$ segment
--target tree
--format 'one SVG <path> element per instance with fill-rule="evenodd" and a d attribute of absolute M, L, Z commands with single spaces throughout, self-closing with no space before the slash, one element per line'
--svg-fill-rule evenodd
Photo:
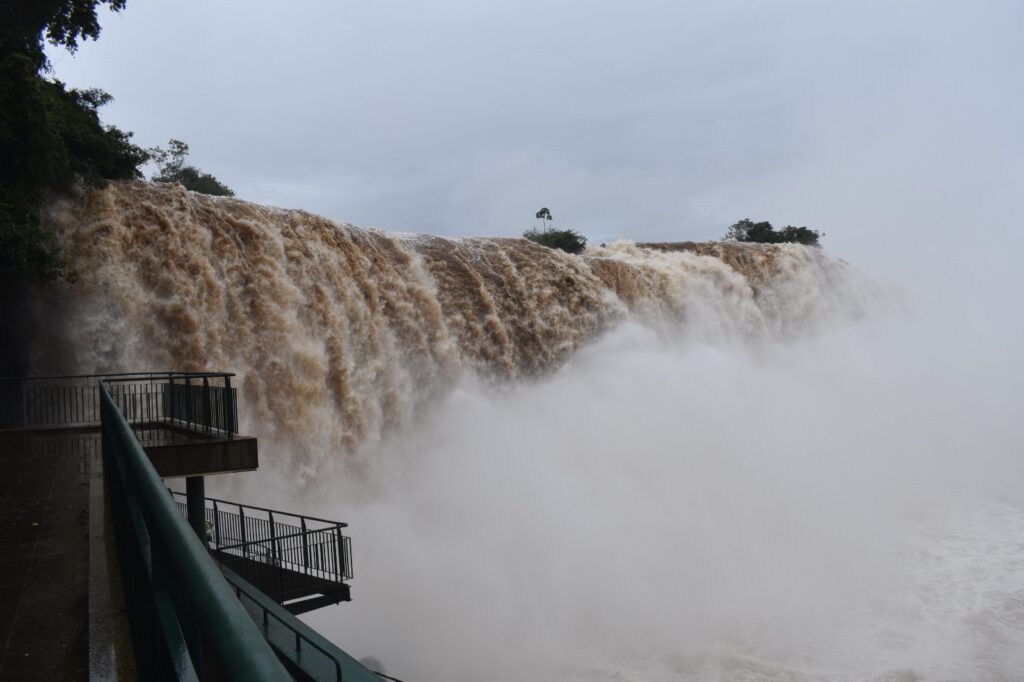
<path fill-rule="evenodd" d="M 47 195 L 68 190 L 76 181 L 100 187 L 109 179 L 140 177 L 139 167 L 149 155 L 131 142 L 131 134 L 101 123 L 97 110 L 112 99 L 103 91 L 67 89 L 63 83 L 43 76 L 50 68 L 44 50 L 46 42 L 75 52 L 80 40 L 97 38 L 100 31 L 96 8 L 105 5 L 116 12 L 124 8 L 126 0 L 7 0 L 0 25 L 0 135 L 0 282 L 4 289 L 22 283 L 72 278 L 51 236 L 40 227 L 39 208 Z"/>
<path fill-rule="evenodd" d="M 550 210 L 546 207 L 542 207 L 536 214 L 536 218 L 542 220 L 543 228 L 526 230 L 522 235 L 526 239 L 550 248 L 556 248 L 572 254 L 577 254 L 583 251 L 586 245 L 586 238 L 581 234 L 571 229 L 557 230 L 547 224 L 553 219 Z"/>
<path fill-rule="evenodd" d="M 28 328 L 27 288 L 41 282 L 75 278 L 60 255 L 54 237 L 41 226 L 40 207 L 49 195 L 67 191 L 75 182 L 101 186 L 107 179 L 141 177 L 139 168 L 148 154 L 131 142 L 131 134 L 101 123 L 97 110 L 111 98 L 100 90 L 71 90 L 49 76 L 50 66 L 44 49 L 47 43 L 74 52 L 82 40 L 97 38 L 100 32 L 97 8 L 105 6 L 116 12 L 124 8 L 126 0 L 4 0 L 0 12 L 0 374 L 24 374 L 33 340 Z"/>
<path fill-rule="evenodd" d="M 546 207 L 542 207 L 536 214 L 536 218 L 542 220 L 545 228 L 547 227 L 547 222 L 552 220 L 552 216 L 550 210 Z"/>
<path fill-rule="evenodd" d="M 189 152 L 189 146 L 180 140 L 170 139 L 166 150 L 159 147 L 151 148 L 148 152 L 157 165 L 159 172 L 153 176 L 152 180 L 160 182 L 179 182 L 187 189 L 210 195 L 227 196 L 234 196 L 234 192 L 210 174 L 205 173 L 190 165 L 185 165 L 185 160 Z"/>
<path fill-rule="evenodd" d="M 3 21 L 0 30 L 0 55 L 20 54 L 29 58 L 35 71 L 49 71 L 49 63 L 44 50 L 46 42 L 56 47 L 63 47 L 72 53 L 77 51 L 79 40 L 97 39 L 101 31 L 97 11 L 98 7 L 105 5 L 112 11 L 117 12 L 125 8 L 127 0 L 5 0 Z"/>
<path fill-rule="evenodd" d="M 805 227 L 787 226 L 776 231 L 770 222 L 764 221 L 755 223 L 749 219 L 742 219 L 728 228 L 725 238 L 743 242 L 770 243 L 798 243 L 811 246 L 819 246 L 819 237 L 825 234 Z"/>
<path fill-rule="evenodd" d="M 561 230 L 552 228 L 547 228 L 542 230 L 532 229 L 523 233 L 524 238 L 547 247 L 560 249 L 571 254 L 579 254 L 586 248 L 587 238 L 574 230 L 568 229 Z"/>

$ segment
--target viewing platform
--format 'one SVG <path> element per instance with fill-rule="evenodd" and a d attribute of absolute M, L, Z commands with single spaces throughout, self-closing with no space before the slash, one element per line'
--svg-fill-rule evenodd
<path fill-rule="evenodd" d="M 240 435 L 237 430 L 237 389 L 232 387 L 230 373 L 169 373 L 115 374 L 102 376 L 115 403 L 131 424 L 133 432 L 161 477 L 183 477 L 257 470 L 258 466 L 258 446 L 255 438 Z M 101 420 L 98 375 L 0 379 L 0 430 L 29 431 L 41 437 L 72 433 L 72 438 L 93 439 L 99 444 Z"/>
<path fill-rule="evenodd" d="M 352 548 L 343 523 L 205 497 L 204 476 L 254 470 L 258 467 L 258 441 L 237 432 L 237 389 L 231 386 L 231 374 L 222 372 L 150 373 L 0 379 L 0 465 L 3 538 L 0 542 L 0 681 L 19 679 L 280 679 L 376 681 L 382 679 L 300 621 L 294 615 L 351 599 Z M 170 492 L 163 479 L 184 477 L 186 493 Z"/>

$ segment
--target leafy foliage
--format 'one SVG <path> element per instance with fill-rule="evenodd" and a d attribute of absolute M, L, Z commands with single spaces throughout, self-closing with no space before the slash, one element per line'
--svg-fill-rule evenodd
<path fill-rule="evenodd" d="M 522 234 L 526 239 L 550 248 L 556 248 L 572 254 L 577 254 L 582 252 L 586 246 L 586 237 L 574 230 L 568 229 L 561 229 L 547 228 L 542 230 L 534 229 L 528 230 Z"/>
<path fill-rule="evenodd" d="M 71 277 L 51 237 L 40 227 L 39 208 L 49 194 L 68 190 L 77 180 L 93 186 L 102 186 L 106 180 L 140 177 L 139 166 L 148 159 L 148 153 L 131 142 L 131 134 L 101 123 L 97 109 L 112 100 L 104 91 L 70 89 L 41 75 L 49 67 L 44 51 L 45 41 L 75 51 L 80 40 L 98 37 L 100 30 L 96 8 L 104 4 L 116 11 L 123 8 L 126 0 L 12 0 L 4 4 L 4 20 L 0 26 L 0 146 L 0 277 L 30 283 Z"/>
<path fill-rule="evenodd" d="M 45 43 L 64 48 L 73 53 L 77 50 L 80 40 L 97 39 L 101 31 L 97 11 L 98 7 L 105 5 L 115 12 L 124 9 L 127 0 L 5 0 L 3 21 L 0 30 L 0 55 L 21 54 L 30 59 L 36 72 L 49 69 L 49 64 L 44 51 Z"/>
<path fill-rule="evenodd" d="M 101 186 L 109 179 L 141 177 L 138 168 L 148 157 L 145 151 L 131 143 L 131 134 L 100 122 L 96 108 L 110 101 L 110 96 L 98 90 L 68 90 L 62 83 L 41 78 L 25 55 L 14 54 L 5 56 L 0 63 L 0 99 L 6 103 L 0 110 L 0 273 L 31 281 L 46 281 L 69 276 L 51 238 L 39 227 L 39 207 L 49 193 L 68 189 L 77 179 L 91 186 Z"/>
<path fill-rule="evenodd" d="M 725 238 L 743 242 L 774 243 L 798 243 L 813 246 L 819 246 L 819 238 L 824 234 L 806 227 L 786 226 L 776 231 L 770 222 L 764 221 L 755 223 L 749 219 L 743 219 L 729 227 Z"/>
<path fill-rule="evenodd" d="M 159 172 L 151 178 L 159 182 L 179 182 L 187 189 L 210 195 L 227 196 L 234 196 L 234 192 L 211 175 L 184 163 L 190 149 L 187 144 L 179 140 L 171 139 L 166 150 L 157 146 L 148 151 L 152 158 L 157 164 Z"/>

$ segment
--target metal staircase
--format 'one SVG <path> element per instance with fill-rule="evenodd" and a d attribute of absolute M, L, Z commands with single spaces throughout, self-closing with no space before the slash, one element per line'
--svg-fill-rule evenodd
<path fill-rule="evenodd" d="M 211 554 L 222 568 L 227 568 L 292 613 L 299 614 L 351 599 L 349 586 L 345 581 L 353 578 L 351 540 L 341 532 L 348 524 L 205 497 L 206 541 Z M 188 517 L 186 494 L 172 492 L 182 516 Z"/>

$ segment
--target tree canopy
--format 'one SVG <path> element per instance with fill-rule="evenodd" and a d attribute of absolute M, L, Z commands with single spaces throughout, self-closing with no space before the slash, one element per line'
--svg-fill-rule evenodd
<path fill-rule="evenodd" d="M 187 189 L 211 195 L 234 196 L 234 192 L 210 174 L 203 172 L 192 166 L 184 164 L 189 151 L 189 146 L 180 140 L 170 139 L 167 149 L 156 147 L 147 150 L 157 165 L 159 170 L 151 179 L 158 182 L 179 182 Z"/>
<path fill-rule="evenodd" d="M 47 42 L 56 47 L 63 47 L 74 53 L 82 40 L 97 39 L 101 31 L 97 9 L 104 5 L 114 12 L 124 9 L 128 0 L 4 0 L 3 21 L 0 25 L 0 55 L 19 54 L 29 58 L 36 72 L 50 69 L 44 50 Z"/>
<path fill-rule="evenodd" d="M 531 229 L 523 233 L 524 238 L 547 247 L 559 249 L 572 254 L 579 254 L 586 248 L 587 238 L 573 229 L 562 229 L 548 228 L 543 230 Z"/>
<path fill-rule="evenodd" d="M 112 99 L 103 91 L 67 89 L 63 83 L 44 77 L 50 67 L 44 51 L 46 42 L 74 51 L 81 40 L 97 38 L 100 31 L 96 8 L 105 4 L 115 11 L 123 9 L 126 0 L 13 0 L 5 2 L 0 30 L 0 126 L 0 278 L 28 283 L 70 277 L 51 237 L 39 226 L 39 208 L 47 195 L 68 189 L 77 180 L 100 187 L 106 180 L 141 177 L 139 166 L 147 160 L 148 153 L 131 142 L 131 133 L 101 123 L 97 110 Z"/>
<path fill-rule="evenodd" d="M 582 234 L 570 229 L 556 229 L 547 225 L 552 219 L 551 211 L 546 207 L 542 207 L 536 214 L 536 218 L 543 221 L 544 229 L 529 229 L 523 233 L 523 237 L 530 241 L 552 248 L 559 249 L 572 254 L 578 254 L 584 250 L 587 240 Z"/>
<path fill-rule="evenodd" d="M 824 233 L 805 227 L 785 226 L 777 231 L 768 221 L 754 222 L 749 219 L 742 219 L 728 228 L 725 238 L 743 242 L 774 243 L 796 243 L 813 246 L 819 246 L 819 239 Z"/>
<path fill-rule="evenodd" d="M 0 146 L 0 285 L 72 279 L 52 237 L 40 226 L 39 209 L 48 196 L 68 190 L 77 182 L 101 188 L 108 180 L 142 178 L 141 168 L 153 155 L 160 170 L 154 180 L 181 182 L 186 188 L 210 194 L 231 195 L 232 191 L 212 176 L 184 163 L 189 146 L 174 139 L 167 150 L 140 148 L 131 141 L 132 134 L 101 122 L 97 110 L 113 98 L 99 89 L 72 89 L 49 77 L 50 65 L 44 50 L 48 44 L 75 52 L 82 41 L 100 36 L 98 9 L 123 10 L 128 0 L 5 0 L 0 18 Z"/>

